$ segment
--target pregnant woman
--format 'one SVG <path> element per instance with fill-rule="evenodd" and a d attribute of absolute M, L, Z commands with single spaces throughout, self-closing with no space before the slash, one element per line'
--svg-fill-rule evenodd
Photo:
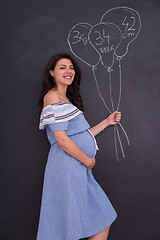
<path fill-rule="evenodd" d="M 117 111 L 109 115 L 110 116 L 91 128 L 84 116 L 84 109 L 79 90 L 81 75 L 81 70 L 71 55 L 67 53 L 60 53 L 53 56 L 49 61 L 44 71 L 43 90 L 39 98 L 40 112 L 40 129 L 45 129 L 47 134 L 48 139 L 51 145 L 45 170 L 42 196 L 41 207 L 37 237 L 37 240 L 76 240 L 88 237 L 89 240 L 106 240 L 108 236 L 110 226 L 116 218 L 117 214 L 103 190 L 94 178 L 92 173 L 92 169 L 95 165 L 95 157 L 98 146 L 94 137 L 107 127 L 118 123 L 121 118 L 121 113 Z"/>

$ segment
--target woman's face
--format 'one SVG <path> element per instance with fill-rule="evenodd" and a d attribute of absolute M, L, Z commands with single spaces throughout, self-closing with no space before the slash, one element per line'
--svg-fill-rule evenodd
<path fill-rule="evenodd" d="M 52 76 L 53 76 L 58 86 L 59 85 L 67 86 L 71 84 L 72 84 L 72 83 L 74 79 L 75 73 L 74 67 L 70 59 L 69 59 L 63 58 L 65 59 L 60 59 L 57 63 L 54 69 L 55 70 L 50 70 L 51 77 Z"/>

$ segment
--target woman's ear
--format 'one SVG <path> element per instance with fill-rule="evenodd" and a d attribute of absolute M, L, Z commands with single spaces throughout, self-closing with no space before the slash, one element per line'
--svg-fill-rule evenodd
<path fill-rule="evenodd" d="M 49 70 L 50 75 L 53 77 L 54 77 L 54 73 L 53 70 Z"/>

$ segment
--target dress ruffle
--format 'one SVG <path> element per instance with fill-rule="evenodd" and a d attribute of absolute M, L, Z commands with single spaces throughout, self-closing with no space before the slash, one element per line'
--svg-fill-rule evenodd
<path fill-rule="evenodd" d="M 44 108 L 43 109 L 41 113 L 40 120 L 39 129 L 44 130 L 45 126 L 45 125 L 53 123 L 59 123 L 68 121 L 74 118 L 83 112 L 80 110 L 75 106 L 71 103 L 67 102 L 63 102 L 63 103 L 50 104 Z"/>

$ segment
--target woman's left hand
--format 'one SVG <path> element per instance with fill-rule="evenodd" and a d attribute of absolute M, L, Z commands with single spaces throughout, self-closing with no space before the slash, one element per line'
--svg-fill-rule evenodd
<path fill-rule="evenodd" d="M 121 112 L 116 111 L 114 112 L 108 116 L 107 121 L 109 125 L 114 125 L 120 122 L 121 118 Z"/>

